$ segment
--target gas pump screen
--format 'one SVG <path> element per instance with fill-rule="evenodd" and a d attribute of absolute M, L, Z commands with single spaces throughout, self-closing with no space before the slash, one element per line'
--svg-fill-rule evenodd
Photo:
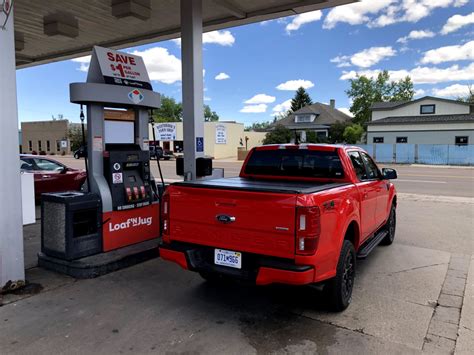
<path fill-rule="evenodd" d="M 104 120 L 105 138 L 105 143 L 127 143 L 134 144 L 134 122 L 126 121 L 120 121 Z"/>

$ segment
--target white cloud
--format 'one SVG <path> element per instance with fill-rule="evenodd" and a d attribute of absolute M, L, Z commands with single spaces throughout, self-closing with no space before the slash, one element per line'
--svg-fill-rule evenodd
<path fill-rule="evenodd" d="M 435 33 L 431 31 L 427 30 L 413 30 L 406 36 L 402 37 L 397 40 L 397 43 L 405 43 L 409 41 L 409 40 L 416 39 L 431 38 L 435 36 Z"/>
<path fill-rule="evenodd" d="M 348 108 L 338 108 L 338 110 L 351 117 L 353 117 L 353 115 Z"/>
<path fill-rule="evenodd" d="M 206 101 L 211 101 L 211 98 L 209 97 L 204 96 L 203 100 Z"/>
<path fill-rule="evenodd" d="M 458 14 L 453 16 L 448 19 L 446 23 L 443 27 L 441 31 L 441 34 L 445 35 L 449 33 L 454 32 L 458 30 L 462 27 L 472 24 L 474 24 L 474 12 L 464 16 Z"/>
<path fill-rule="evenodd" d="M 152 81 L 158 81 L 167 84 L 172 84 L 181 80 L 181 60 L 175 56 L 169 53 L 167 49 L 162 47 L 155 47 L 140 51 L 135 51 L 131 53 L 134 55 L 138 55 L 142 57 L 146 66 L 149 76 Z"/>
<path fill-rule="evenodd" d="M 350 60 L 350 56 L 338 56 L 329 60 L 332 63 L 336 63 L 337 65 L 337 67 L 347 67 L 351 66 Z"/>
<path fill-rule="evenodd" d="M 372 66 L 385 59 L 393 56 L 396 54 L 396 50 L 389 46 L 390 47 L 372 47 L 361 51 L 356 53 L 351 56 L 337 56 L 329 61 L 337 64 L 337 67 L 347 67 L 353 65 L 363 68 L 367 68 Z"/>
<path fill-rule="evenodd" d="M 410 70 L 403 69 L 399 70 L 388 70 L 391 80 L 399 80 L 405 78 L 407 75 L 411 77 L 412 81 L 416 84 L 434 84 L 443 82 L 458 81 L 470 81 L 474 80 L 474 62 L 465 67 L 461 67 L 457 64 L 447 68 L 425 67 L 417 67 Z M 369 77 L 375 77 L 383 70 L 379 69 L 376 70 L 346 71 L 341 75 L 340 80 L 356 79 L 357 74 Z"/>
<path fill-rule="evenodd" d="M 227 74 L 223 72 L 222 72 L 217 75 L 216 74 L 215 80 L 225 80 L 230 78 L 231 77 Z"/>
<path fill-rule="evenodd" d="M 397 52 L 392 47 L 388 46 L 389 47 L 372 47 L 364 50 L 360 52 L 354 54 L 351 58 L 351 63 L 359 67 L 366 68 L 370 67 L 376 64 L 386 58 L 394 56 Z"/>
<path fill-rule="evenodd" d="M 462 45 L 456 45 L 441 47 L 436 49 L 430 50 L 426 52 L 421 60 L 421 63 L 426 64 L 430 63 L 435 64 L 446 62 L 454 61 L 467 60 L 474 60 L 474 41 L 470 41 Z"/>
<path fill-rule="evenodd" d="M 226 30 L 221 30 L 223 31 L 216 30 L 218 31 L 213 31 L 204 33 L 202 38 L 203 44 L 216 44 L 224 46 L 232 46 L 235 42 L 235 38 L 230 31 Z M 179 46 L 181 46 L 181 39 L 180 38 L 171 40 Z"/>
<path fill-rule="evenodd" d="M 267 106 L 266 104 L 258 104 L 256 105 L 245 105 L 240 111 L 240 112 L 245 113 L 261 113 L 266 112 Z"/>
<path fill-rule="evenodd" d="M 426 91 L 422 89 L 419 89 L 415 90 L 414 96 L 417 97 L 424 96 L 426 93 Z"/>
<path fill-rule="evenodd" d="M 243 102 L 246 104 L 265 104 L 272 103 L 274 102 L 276 98 L 273 96 L 268 95 L 264 94 L 259 94 L 255 95 L 251 98 Z"/>
<path fill-rule="evenodd" d="M 460 97 L 467 96 L 469 93 L 469 85 L 467 85 L 456 84 L 440 89 L 434 88 L 432 91 L 434 95 L 438 96 L 447 97 Z"/>
<path fill-rule="evenodd" d="M 285 113 L 291 108 L 291 99 L 289 99 L 287 100 L 274 106 L 272 110 L 274 112 L 275 116 L 276 114 Z"/>
<path fill-rule="evenodd" d="M 450 6 L 459 7 L 467 4 L 470 0 L 363 0 L 360 2 L 338 7 L 331 10 L 326 17 L 324 23 L 323 28 L 329 29 L 333 28 L 339 23 L 346 23 L 352 25 L 357 25 L 364 24 L 370 27 L 382 27 L 401 22 L 410 22 L 414 23 L 430 15 L 433 10 L 437 8 L 445 8 Z"/>
<path fill-rule="evenodd" d="M 279 90 L 288 90 L 292 91 L 296 90 L 301 87 L 305 89 L 311 88 L 315 84 L 308 80 L 299 79 L 297 80 L 290 80 L 280 84 L 276 87 Z"/>
<path fill-rule="evenodd" d="M 334 28 L 339 23 L 347 23 L 351 25 L 356 25 L 366 23 L 370 20 L 369 15 L 377 14 L 388 7 L 391 4 L 395 2 L 395 0 L 379 0 L 375 1 L 371 0 L 363 0 L 363 1 L 347 5 L 336 7 L 329 11 L 324 21 L 323 28 L 328 29 Z"/>
<path fill-rule="evenodd" d="M 319 10 L 315 10 L 317 11 L 308 12 L 295 16 L 290 23 L 286 25 L 286 30 L 289 34 L 291 31 L 295 31 L 299 29 L 302 25 L 320 20 L 322 16 L 322 12 Z"/>
<path fill-rule="evenodd" d="M 80 63 L 80 67 L 76 69 L 83 72 L 88 72 L 91 56 L 89 55 L 90 56 L 86 56 L 72 59 L 73 63 L 74 62 Z"/>

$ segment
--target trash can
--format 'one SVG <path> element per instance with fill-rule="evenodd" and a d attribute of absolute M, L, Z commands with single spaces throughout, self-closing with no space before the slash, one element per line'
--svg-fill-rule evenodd
<path fill-rule="evenodd" d="M 97 194 L 72 191 L 67 192 L 41 194 L 41 251 L 46 255 L 66 260 L 72 260 L 102 252 L 102 241 L 101 200 Z"/>

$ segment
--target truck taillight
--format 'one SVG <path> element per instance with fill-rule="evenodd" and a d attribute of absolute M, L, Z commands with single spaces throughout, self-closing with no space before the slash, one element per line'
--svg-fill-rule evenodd
<path fill-rule="evenodd" d="M 162 227 L 163 241 L 165 242 L 169 242 L 170 222 L 170 198 L 169 194 L 165 192 L 162 198 Z"/>
<path fill-rule="evenodd" d="M 303 255 L 311 255 L 315 253 L 317 248 L 321 229 L 320 226 L 320 211 L 318 207 L 315 206 L 311 207 L 297 207 L 296 234 L 296 254 Z"/>

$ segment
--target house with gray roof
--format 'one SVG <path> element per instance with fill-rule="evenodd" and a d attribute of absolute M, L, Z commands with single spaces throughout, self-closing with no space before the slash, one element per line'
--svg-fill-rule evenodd
<path fill-rule="evenodd" d="M 286 117 L 277 121 L 271 126 L 281 125 L 295 132 L 295 136 L 299 142 L 304 142 L 306 133 L 308 131 L 315 131 L 318 137 L 323 138 L 328 137 L 330 126 L 338 122 L 348 122 L 353 118 L 335 108 L 335 100 L 330 100 L 330 104 L 316 103 L 304 107 L 290 114 Z"/>
<path fill-rule="evenodd" d="M 430 96 L 426 96 L 415 100 L 396 102 L 382 102 L 376 103 L 371 107 L 372 115 L 367 127 L 367 143 L 378 143 L 393 144 L 398 143 L 421 144 L 451 144 L 461 145 L 474 144 L 474 104 Z"/>

